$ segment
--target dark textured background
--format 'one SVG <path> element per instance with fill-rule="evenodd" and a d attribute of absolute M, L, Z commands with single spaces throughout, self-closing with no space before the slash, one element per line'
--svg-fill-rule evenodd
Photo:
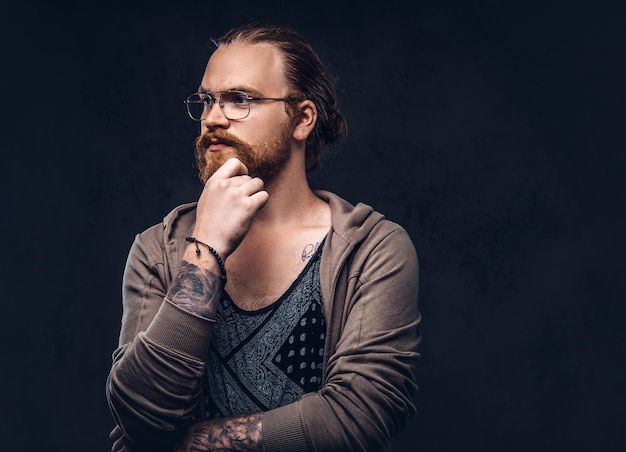
<path fill-rule="evenodd" d="M 159 221 L 174 205 L 196 199 L 200 189 L 193 166 L 193 144 L 198 126 L 187 119 L 182 100 L 196 88 L 210 52 L 210 40 L 233 25 L 252 20 L 291 24 L 312 42 L 335 75 L 351 134 L 346 144 L 313 180 L 316 187 L 330 188 L 352 202 L 365 201 L 404 226 L 414 240 L 421 260 L 422 358 L 419 371 L 418 415 L 394 442 L 395 451 L 453 451 L 622 450 L 625 420 L 624 229 L 625 18 L 615 2 L 419 2 L 411 7 L 390 1 L 349 6 L 339 2 L 170 2 L 64 2 L 25 1 L 0 10 L 2 120 L 3 268 L 0 450 L 7 451 L 107 451 L 111 420 L 104 398 L 104 384 L 119 331 L 121 273 L 134 234 Z"/>

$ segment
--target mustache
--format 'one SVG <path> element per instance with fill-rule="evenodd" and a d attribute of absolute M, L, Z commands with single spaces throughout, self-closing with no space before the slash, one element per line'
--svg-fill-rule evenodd
<path fill-rule="evenodd" d="M 207 131 L 196 138 L 196 148 L 203 151 L 210 146 L 213 142 L 218 141 L 223 144 L 239 149 L 248 147 L 247 143 L 225 131 L 220 129 L 209 131 Z"/>

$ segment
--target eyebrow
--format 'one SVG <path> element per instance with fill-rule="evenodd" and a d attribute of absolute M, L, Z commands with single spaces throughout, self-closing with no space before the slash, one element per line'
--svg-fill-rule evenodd
<path fill-rule="evenodd" d="M 232 91 L 240 91 L 244 92 L 250 96 L 253 97 L 261 97 L 262 95 L 259 91 L 254 89 L 250 87 L 235 87 L 227 89 L 223 91 L 213 91 L 206 89 L 205 90 L 202 86 L 198 89 L 197 93 L 218 93 Z"/>

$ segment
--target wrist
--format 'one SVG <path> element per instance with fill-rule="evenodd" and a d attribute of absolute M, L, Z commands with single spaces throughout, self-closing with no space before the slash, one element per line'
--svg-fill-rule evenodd
<path fill-rule="evenodd" d="M 232 250 L 228 242 L 223 240 L 219 238 L 219 235 L 212 234 L 208 234 L 201 228 L 195 227 L 190 235 L 188 236 L 192 237 L 202 244 L 203 243 L 209 245 L 214 249 L 215 249 L 225 262 L 228 257 L 232 252 Z"/>
<path fill-rule="evenodd" d="M 212 257 L 217 264 L 220 272 L 223 283 L 225 285 L 227 281 L 227 276 L 224 259 L 223 259 L 221 254 L 212 246 L 199 240 L 192 236 L 186 236 L 185 238 L 189 245 L 185 252 L 185 258 L 188 258 L 192 250 L 196 259 L 204 260 L 206 263 L 207 255 L 210 260 Z"/>

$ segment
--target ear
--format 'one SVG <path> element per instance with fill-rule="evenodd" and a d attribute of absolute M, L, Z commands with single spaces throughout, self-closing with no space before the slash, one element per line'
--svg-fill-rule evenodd
<path fill-rule="evenodd" d="M 317 118 L 317 110 L 315 105 L 312 101 L 307 99 L 299 103 L 297 107 L 297 115 L 294 119 L 294 127 L 292 135 L 293 139 L 300 141 L 305 141 L 315 126 Z"/>

